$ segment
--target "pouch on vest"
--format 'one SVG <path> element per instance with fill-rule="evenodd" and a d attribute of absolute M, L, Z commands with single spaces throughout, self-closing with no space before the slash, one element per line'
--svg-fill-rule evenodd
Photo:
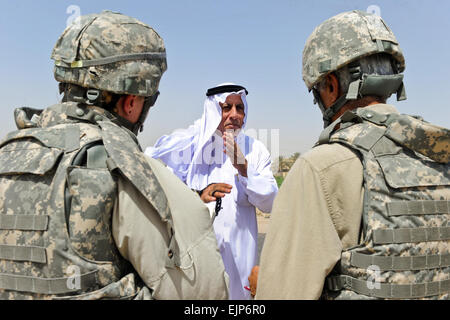
<path fill-rule="evenodd" d="M 62 153 L 64 152 L 60 141 L 53 139 L 51 135 L 46 135 L 35 129 L 26 129 L 10 133 L 0 144 L 0 174 L 4 175 L 21 174 L 26 173 L 39 175 L 43 175 L 54 167 Z"/>

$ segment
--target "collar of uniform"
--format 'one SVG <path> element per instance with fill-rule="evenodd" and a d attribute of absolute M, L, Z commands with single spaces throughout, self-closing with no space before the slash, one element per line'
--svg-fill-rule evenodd
<path fill-rule="evenodd" d="M 118 119 L 110 112 L 102 108 L 94 106 L 89 106 L 84 104 L 78 103 L 67 103 L 66 109 L 66 113 L 68 117 L 72 119 L 76 119 L 88 122 L 95 124 L 101 121 L 114 121 Z"/>
<path fill-rule="evenodd" d="M 93 123 L 100 121 L 113 121 L 117 118 L 112 114 L 104 109 L 93 106 L 88 106 L 80 104 L 76 102 L 64 102 L 64 103 L 53 105 L 43 110 L 40 116 L 38 127 L 48 127 L 64 123 L 73 123 L 82 120 Z"/>
<path fill-rule="evenodd" d="M 63 103 L 54 105 L 48 107 L 42 111 L 38 124 L 38 126 L 44 128 L 53 126 L 64 123 L 72 123 L 76 121 L 68 119 L 66 112 L 68 103 Z"/>
<path fill-rule="evenodd" d="M 367 106 L 359 109 L 361 109 L 369 111 L 373 111 L 380 114 L 389 114 L 394 113 L 399 114 L 398 110 L 392 105 L 379 103 L 381 104 L 376 104 Z"/>

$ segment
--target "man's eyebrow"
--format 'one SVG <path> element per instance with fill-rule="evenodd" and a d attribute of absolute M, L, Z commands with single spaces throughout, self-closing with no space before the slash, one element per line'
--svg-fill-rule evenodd
<path fill-rule="evenodd" d="M 230 106 L 234 105 L 238 108 L 244 108 L 244 104 L 243 103 L 233 104 L 229 104 L 225 102 L 224 103 L 223 102 L 221 106 L 222 108 L 227 107 L 232 107 Z"/>

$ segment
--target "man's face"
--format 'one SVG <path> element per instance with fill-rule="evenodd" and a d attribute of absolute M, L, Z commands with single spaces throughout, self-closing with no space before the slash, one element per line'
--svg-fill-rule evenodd
<path fill-rule="evenodd" d="M 230 94 L 226 99 L 224 103 L 218 102 L 222 109 L 222 119 L 217 129 L 223 133 L 228 130 L 236 130 L 241 129 L 244 121 L 245 113 L 245 107 L 240 95 L 236 94 Z"/>

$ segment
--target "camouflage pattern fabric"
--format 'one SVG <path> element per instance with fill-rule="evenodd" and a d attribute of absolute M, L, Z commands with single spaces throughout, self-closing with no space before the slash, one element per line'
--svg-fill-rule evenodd
<path fill-rule="evenodd" d="M 65 30 L 58 40 L 53 50 L 51 57 L 55 62 L 54 74 L 56 81 L 77 84 L 85 88 L 93 88 L 121 94 L 131 94 L 143 96 L 150 96 L 156 93 L 158 89 L 160 78 L 167 68 L 164 43 L 161 37 L 149 26 L 133 18 L 121 14 L 108 11 L 97 14 L 93 14 L 82 16 Z"/>
<path fill-rule="evenodd" d="M 107 151 L 110 157 L 110 169 L 114 170 L 118 169 L 122 175 L 128 179 L 156 210 L 160 216 L 161 220 L 165 223 L 167 231 L 170 237 L 169 247 L 167 249 L 167 267 L 180 267 L 180 262 L 179 249 L 175 237 L 172 218 L 166 195 L 162 192 L 162 188 L 150 167 L 146 159 L 139 146 L 132 143 L 132 139 L 129 134 L 118 126 L 110 122 L 100 120 L 99 124 L 102 129 L 103 140 Z"/>
<path fill-rule="evenodd" d="M 374 54 L 384 52 L 392 55 L 398 64 L 398 72 L 403 72 L 405 68 L 405 61 L 402 52 L 394 35 L 381 17 L 361 11 L 352 11 L 339 14 L 327 20 L 316 28 L 307 40 L 303 52 L 303 60 L 302 65 L 303 79 L 309 90 L 329 73 L 333 72 L 350 63 L 363 57 Z"/>
<path fill-rule="evenodd" d="M 448 223 L 450 216 L 450 172 L 448 144 L 449 135 L 447 129 L 436 127 L 411 117 L 397 114 L 383 115 L 358 109 L 355 123 L 345 123 L 331 135 L 329 143 L 340 143 L 361 154 L 364 171 L 365 200 L 363 206 L 363 217 L 362 240 L 360 245 L 342 252 L 341 260 L 326 280 L 323 297 L 331 299 L 449 299 L 450 287 L 450 227 Z M 425 156 L 435 154 L 440 163 Z"/>
<path fill-rule="evenodd" d="M 129 263 L 122 258 L 115 245 L 111 232 L 111 216 L 117 192 L 116 178 L 110 172 L 104 162 L 103 167 L 90 168 L 83 159 L 88 158 L 92 146 L 103 146 L 102 130 L 94 121 L 107 121 L 108 113 L 95 112 L 96 108 L 87 109 L 72 102 L 55 105 L 40 112 L 34 128 L 27 128 L 10 133 L 0 144 L 0 299 L 54 299 L 151 298 L 150 290 L 144 288 Z M 88 117 L 89 121 L 83 118 L 93 112 L 97 115 Z M 15 113 L 24 118 L 23 112 Z M 153 181 L 148 181 L 149 185 L 154 185 Z M 118 128 L 131 135 L 127 130 Z M 29 123 L 22 120 L 18 123 Z"/>
<path fill-rule="evenodd" d="M 444 163 L 450 162 L 450 131 L 445 128 L 430 124 L 410 116 L 404 116 L 400 117 L 392 115 L 390 121 L 392 122 L 386 134 L 393 140 L 400 144 L 401 144 L 410 149 L 412 149 L 432 159 L 437 162 Z"/>

